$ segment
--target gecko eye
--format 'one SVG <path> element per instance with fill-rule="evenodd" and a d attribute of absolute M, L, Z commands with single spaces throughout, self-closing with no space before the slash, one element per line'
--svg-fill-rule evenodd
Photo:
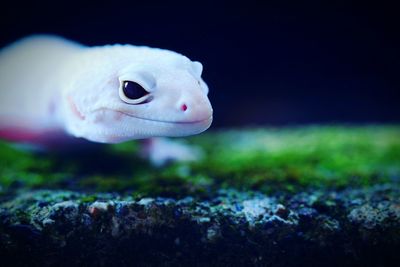
<path fill-rule="evenodd" d="M 142 86 L 137 83 L 130 81 L 125 81 L 123 85 L 123 91 L 126 97 L 130 99 L 138 99 L 148 94 L 148 93 Z"/>
<path fill-rule="evenodd" d="M 148 92 L 139 84 L 135 82 L 129 81 L 124 81 L 120 89 L 120 96 L 123 101 L 128 103 L 131 104 L 138 104 L 142 103 L 146 100 L 148 99 L 149 92 Z"/>

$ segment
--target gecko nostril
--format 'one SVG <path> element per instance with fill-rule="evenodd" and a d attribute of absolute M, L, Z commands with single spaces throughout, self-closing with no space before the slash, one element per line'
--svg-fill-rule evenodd
<path fill-rule="evenodd" d="M 182 104 L 181 106 L 181 110 L 184 111 L 186 111 L 188 107 L 187 106 L 186 104 Z"/>

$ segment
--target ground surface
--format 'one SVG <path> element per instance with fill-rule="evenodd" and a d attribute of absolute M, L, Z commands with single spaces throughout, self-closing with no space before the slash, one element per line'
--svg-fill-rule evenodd
<path fill-rule="evenodd" d="M 201 148 L 204 152 L 203 161 L 173 164 L 162 168 L 154 168 L 137 156 L 138 144 L 134 142 L 82 151 L 34 153 L 16 149 L 4 143 L 0 143 L 0 258 L 8 265 L 123 265 L 201 265 L 316 266 L 397 266 L 400 258 L 400 126 L 365 126 L 361 127 L 317 127 L 233 130 L 206 133 L 186 140 L 190 144 Z"/>

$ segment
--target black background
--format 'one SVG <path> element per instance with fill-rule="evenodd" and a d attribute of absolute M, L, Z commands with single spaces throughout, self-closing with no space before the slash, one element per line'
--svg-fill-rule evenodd
<path fill-rule="evenodd" d="M 312 123 L 386 123 L 400 122 L 399 94 L 400 48 L 399 28 L 400 22 L 396 7 L 381 1 L 373 3 L 363 2 L 311 1 L 246 1 L 236 3 L 232 1 L 213 1 L 160 2 L 136 1 L 78 2 L 14 1 L 2 4 L 0 15 L 1 46 L 31 33 L 55 33 L 81 42 L 88 45 L 100 45 L 110 43 L 129 43 L 170 49 L 202 62 L 205 68 L 203 76 L 211 88 L 210 97 L 215 113 L 214 126 L 273 125 Z"/>

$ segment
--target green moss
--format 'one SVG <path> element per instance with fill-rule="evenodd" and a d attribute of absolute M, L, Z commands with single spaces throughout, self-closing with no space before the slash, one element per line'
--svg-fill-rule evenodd
<path fill-rule="evenodd" d="M 223 188 L 253 189 L 268 192 L 279 190 L 293 191 L 317 187 L 327 187 L 342 188 L 350 186 L 367 186 L 388 181 L 400 176 L 400 126 L 374 126 L 356 127 L 316 126 L 314 127 L 252 129 L 209 132 L 187 139 L 189 143 L 201 147 L 205 153 L 203 160 L 192 163 L 178 163 L 162 168 L 154 168 L 149 164 L 137 157 L 138 142 L 104 146 L 98 151 L 65 155 L 64 154 L 44 153 L 39 154 L 15 149 L 5 143 L 0 143 L 0 185 L 7 190 L 17 187 L 36 188 L 58 188 L 97 192 L 106 192 L 113 191 L 130 193 L 141 196 L 158 195 L 172 196 L 192 194 L 201 195 Z"/>
<path fill-rule="evenodd" d="M 306 186 L 312 185 L 317 186 L 346 186 L 350 184 L 361 185 L 370 184 L 377 177 L 380 182 L 400 173 L 400 154 L 399 143 L 400 129 L 395 127 L 307 127 L 276 130 L 229 131 L 203 137 L 202 144 L 207 150 L 208 157 L 205 161 L 197 164 L 196 169 L 207 173 L 229 184 L 262 187 L 266 188 L 277 183 Z"/>
<path fill-rule="evenodd" d="M 86 195 L 82 197 L 81 196 L 80 201 L 83 203 L 92 203 L 96 201 L 97 200 L 97 196 L 95 195 Z"/>

